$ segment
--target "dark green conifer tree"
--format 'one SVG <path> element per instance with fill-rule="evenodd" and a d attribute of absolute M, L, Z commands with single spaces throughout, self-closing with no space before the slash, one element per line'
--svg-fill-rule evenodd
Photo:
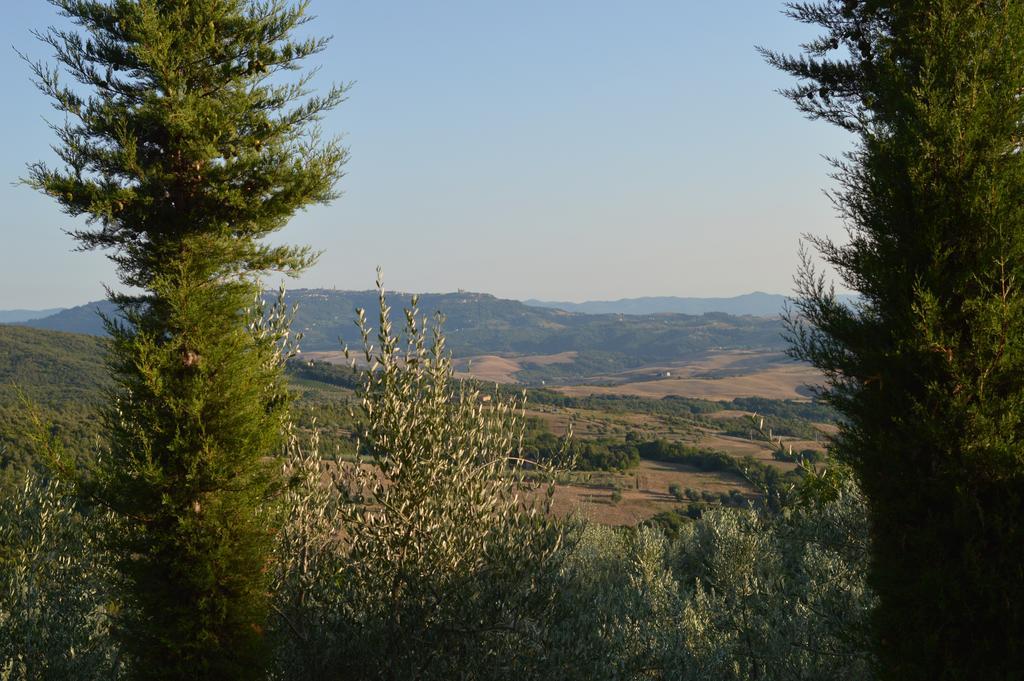
<path fill-rule="evenodd" d="M 275 334 L 261 333 L 253 303 L 261 292 L 260 275 L 272 271 L 296 273 L 314 258 L 306 248 L 267 245 L 263 239 L 283 226 L 298 208 L 331 200 L 346 153 L 335 140 L 321 141 L 316 128 L 321 115 L 344 99 L 341 86 L 320 97 L 309 94 L 310 72 L 287 78 L 308 57 L 323 50 L 326 39 L 293 37 L 307 20 L 307 3 L 278 0 L 50 0 L 76 29 L 51 29 L 39 36 L 54 49 L 58 66 L 33 65 L 38 84 L 66 120 L 55 128 L 62 168 L 31 164 L 27 182 L 56 199 L 68 215 L 87 217 L 87 226 L 73 233 L 83 249 L 107 249 L 131 295 L 112 295 L 125 320 L 109 324 L 117 385 L 107 419 L 112 448 L 82 484 L 85 494 L 114 510 L 123 523 L 116 540 L 124 589 L 119 634 L 136 679 L 250 679 L 259 677 L 265 657 L 262 630 L 267 609 L 268 559 L 275 528 L 274 497 L 280 484 L 271 457 L 280 451 L 289 400 L 282 376 Z"/>
<path fill-rule="evenodd" d="M 881 603 L 876 616 L 878 655 L 883 679 L 1020 679 L 1024 663 L 1024 291 L 1024 3 L 1004 0 L 832 0 L 787 5 L 790 17 L 825 29 L 797 58 L 765 51 L 768 61 L 799 79 L 785 94 L 805 113 L 842 127 L 855 135 L 855 149 L 836 163 L 836 204 L 850 232 L 847 244 L 811 238 L 822 257 L 861 298 L 853 309 L 843 305 L 807 256 L 797 280 L 799 298 L 791 322 L 795 356 L 811 361 L 828 375 L 827 396 L 845 418 L 833 450 L 853 467 L 869 502 L 872 537 L 871 575 Z"/>

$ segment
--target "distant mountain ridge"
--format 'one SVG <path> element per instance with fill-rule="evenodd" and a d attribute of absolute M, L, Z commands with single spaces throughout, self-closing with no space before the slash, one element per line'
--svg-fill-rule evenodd
<path fill-rule="evenodd" d="M 531 299 L 523 302 L 528 305 L 537 307 L 561 309 L 570 312 L 588 314 L 655 314 L 668 313 L 697 315 L 714 312 L 740 316 L 745 315 L 765 317 L 779 315 L 783 310 L 788 297 L 783 295 L 765 293 L 759 291 L 732 297 L 714 297 L 708 298 L 664 296 L 631 298 L 603 301 L 588 301 L 577 303 L 565 301 L 546 301 Z"/>
<path fill-rule="evenodd" d="M 101 315 L 116 316 L 117 311 L 114 305 L 108 301 L 104 300 L 87 303 L 83 305 L 62 309 L 55 313 L 41 318 L 24 320 L 17 324 L 42 329 L 99 336 L 106 334 Z"/>
<path fill-rule="evenodd" d="M 552 355 L 567 352 L 577 353 L 572 366 L 559 365 L 557 371 L 574 375 L 596 375 L 657 362 L 672 362 L 697 353 L 723 349 L 778 350 L 784 347 L 779 319 L 711 312 L 698 315 L 676 314 L 588 314 L 534 306 L 481 293 L 460 292 L 419 295 L 419 310 L 424 315 L 443 313 L 448 347 L 457 358 L 484 355 Z M 376 291 L 340 291 L 324 289 L 296 289 L 288 292 L 288 301 L 299 305 L 292 329 L 303 333 L 302 348 L 306 351 L 338 351 L 345 344 L 356 348 L 361 341 L 354 323 L 357 308 L 364 308 L 371 326 L 376 326 L 377 295 Z M 103 301 L 67 309 L 43 319 L 26 321 L 22 325 L 49 330 L 101 335 L 105 332 L 99 313 L 110 314 L 114 311 L 110 303 Z M 410 303 L 411 293 L 388 293 L 396 326 L 405 320 L 400 310 Z"/>
<path fill-rule="evenodd" d="M 24 309 L 0 310 L 0 324 L 7 323 L 17 323 L 44 318 L 62 311 L 65 308 L 53 308 L 49 309 L 33 310 Z"/>

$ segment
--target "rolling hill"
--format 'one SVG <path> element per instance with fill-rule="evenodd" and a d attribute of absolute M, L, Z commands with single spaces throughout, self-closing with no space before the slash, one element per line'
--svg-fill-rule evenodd
<path fill-rule="evenodd" d="M 34 460 L 32 441 L 39 431 L 33 419 L 33 410 L 47 426 L 47 435 L 57 437 L 65 445 L 81 451 L 87 451 L 101 431 L 99 412 L 105 388 L 111 384 L 104 362 L 106 343 L 98 337 L 11 326 L 0 325 L 0 491 Z"/>
<path fill-rule="evenodd" d="M 776 317 L 783 311 L 787 296 L 758 292 L 754 292 L 733 297 L 714 297 L 708 298 L 664 296 L 629 298 L 614 300 L 577 302 L 561 301 L 525 300 L 525 304 L 536 307 L 561 309 L 570 312 L 588 314 L 619 314 L 642 315 L 671 313 L 675 314 L 700 315 L 707 313 L 723 313 L 733 315 L 748 315 L 768 317 Z"/>
<path fill-rule="evenodd" d="M 101 315 L 113 316 L 116 312 L 115 306 L 107 301 L 97 301 L 60 310 L 53 314 L 40 318 L 25 320 L 17 324 L 39 329 L 97 336 L 106 335 Z"/>
<path fill-rule="evenodd" d="M 748 315 L 777 318 L 785 309 L 788 297 L 784 295 L 754 292 L 732 297 L 718 297 L 706 298 L 666 296 L 629 298 L 606 301 L 588 301 L 582 302 L 526 300 L 525 304 L 537 307 L 561 309 L 570 312 L 589 314 L 622 314 L 641 315 L 667 313 L 698 315 L 714 312 L 740 316 Z M 843 303 L 850 304 L 858 300 L 856 295 L 839 293 L 838 297 Z"/>
<path fill-rule="evenodd" d="M 107 344 L 103 337 L 0 324 L 0 495 L 20 478 L 25 469 L 39 463 L 39 453 L 34 441 L 40 435 L 56 437 L 69 451 L 85 454 L 103 446 L 101 410 L 107 401 L 107 389 L 113 385 L 106 363 Z M 355 384 L 353 376 L 337 367 L 319 367 L 293 361 L 286 370 L 298 400 L 293 415 L 300 432 L 310 430 L 314 418 L 321 424 L 322 452 L 329 453 L 350 447 L 347 396 Z"/>
<path fill-rule="evenodd" d="M 749 425 L 745 415 L 753 410 L 771 418 L 775 430 L 800 448 L 819 448 L 817 423 L 832 421 L 828 410 L 812 402 L 751 397 L 732 399 L 718 394 L 715 401 L 664 394 L 655 381 L 640 381 L 598 391 L 531 387 L 524 447 L 538 457 L 573 423 L 582 456 L 575 471 L 558 488 L 555 508 L 560 514 L 582 510 L 599 522 L 631 525 L 658 512 L 676 507 L 680 501 L 665 491 L 674 486 L 698 489 L 709 499 L 735 498 L 738 489 L 743 502 L 758 495 L 738 470 L 787 473 L 794 464 L 773 459 L 770 449 L 745 437 Z M 104 450 L 104 428 L 100 416 L 110 378 L 105 365 L 106 343 L 101 337 L 0 324 L 0 496 L 20 484 L 27 469 L 34 468 L 46 475 L 46 467 L 33 441 L 35 427 L 22 395 L 37 407 L 46 435 L 58 437 L 70 452 L 87 456 Z M 349 410 L 358 380 L 348 369 L 319 362 L 292 360 L 285 370 L 297 399 L 292 412 L 300 435 L 308 435 L 316 424 L 323 456 L 354 456 L 354 424 Z M 691 379 L 722 375 L 722 380 L 749 381 L 746 371 L 762 372 L 763 366 L 746 366 L 754 359 L 737 350 L 732 364 L 721 364 L 721 358 L 690 364 Z M 636 470 L 622 471 L 607 455 L 622 446 L 628 433 L 652 446 L 675 447 L 676 459 L 644 456 L 629 463 Z M 611 499 L 612 489 L 623 489 L 621 505 Z M 505 389 L 482 385 L 487 395 L 497 395 Z"/>
<path fill-rule="evenodd" d="M 49 309 L 34 310 L 24 309 L 0 310 L 0 324 L 7 323 L 16 323 L 43 318 L 60 312 L 64 308 L 53 308 Z"/>
<path fill-rule="evenodd" d="M 448 346 L 457 358 L 485 355 L 514 356 L 543 356 L 575 353 L 570 361 L 546 365 L 542 370 L 531 370 L 529 380 L 579 378 L 655 364 L 678 361 L 703 352 L 723 350 L 754 350 L 777 351 L 784 347 L 779 320 L 752 316 L 738 316 L 712 311 L 698 315 L 676 314 L 588 314 L 534 306 L 481 293 L 421 294 L 419 303 L 421 314 L 443 313 Z M 288 293 L 288 300 L 299 305 L 293 328 L 304 333 L 302 346 L 305 351 L 339 351 L 344 343 L 355 347 L 360 341 L 354 322 L 357 308 L 366 309 L 371 323 L 375 322 L 376 291 L 340 291 L 321 289 L 296 289 Z M 113 311 L 109 303 L 99 302 L 64 310 L 46 318 L 24 322 L 28 327 L 97 335 L 104 333 L 98 312 L 109 314 Z M 395 293 L 389 295 L 389 303 L 397 311 L 409 304 L 411 294 Z M 395 322 L 402 323 L 402 313 L 397 312 Z"/>

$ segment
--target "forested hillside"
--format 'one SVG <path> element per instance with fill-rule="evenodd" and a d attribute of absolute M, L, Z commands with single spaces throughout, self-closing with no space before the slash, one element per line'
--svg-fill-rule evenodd
<path fill-rule="evenodd" d="M 645 364 L 676 361 L 697 353 L 720 349 L 778 350 L 784 347 L 779 319 L 711 313 L 699 315 L 667 314 L 622 315 L 570 313 L 560 310 L 535 307 L 481 293 L 423 294 L 418 301 L 421 314 L 442 313 L 450 351 L 457 357 L 488 354 L 541 355 L 576 352 L 571 361 L 546 368 L 551 375 L 578 377 L 639 367 Z M 299 305 L 293 327 L 303 333 L 302 348 L 306 351 L 338 351 L 344 344 L 355 345 L 360 341 L 353 322 L 358 308 L 372 310 L 377 304 L 376 293 L 314 289 L 299 289 L 288 292 L 288 302 Z M 112 314 L 110 303 L 96 302 L 63 311 L 43 319 L 24 323 L 29 327 L 102 335 L 104 329 L 98 312 Z M 412 296 L 398 292 L 392 296 L 396 308 L 407 306 Z M 543 373 L 533 372 L 535 378 L 543 378 Z"/>
<path fill-rule="evenodd" d="M 820 458 L 820 426 L 834 421 L 834 414 L 818 403 L 756 398 L 712 401 L 675 396 L 657 399 L 617 395 L 569 396 L 543 388 L 529 388 L 524 454 L 543 461 L 556 455 L 566 423 L 575 422 L 576 475 L 565 479 L 571 485 L 559 499 L 564 512 L 584 498 L 601 520 L 617 524 L 634 524 L 676 503 L 749 503 L 766 479 L 774 488 L 784 484 L 779 474 L 791 472 L 794 459 L 777 459 L 777 455 L 750 442 L 750 412 L 769 416 L 776 435 L 787 438 L 800 457 Z M 98 413 L 110 381 L 105 363 L 108 341 L 99 337 L 19 327 L 0 327 L 0 445 L 8 451 L 0 465 L 8 490 L 33 463 L 40 463 L 33 438 L 41 433 L 32 416 L 37 415 L 45 433 L 56 436 L 69 451 L 86 454 L 105 447 Z M 350 411 L 360 379 L 349 367 L 297 358 L 287 363 L 286 374 L 295 399 L 292 412 L 297 432 L 305 438 L 318 430 L 321 453 L 327 458 L 349 458 L 355 454 L 354 425 Z M 670 473 L 651 473 L 653 461 L 666 461 L 683 467 Z M 487 383 L 482 386 L 490 401 L 513 391 Z M 625 491 L 625 502 L 606 508 L 605 497 L 617 490 Z M 671 484 L 704 497 L 663 496 Z M 728 490 L 743 489 L 747 495 L 728 500 Z M 698 470 L 710 473 L 698 481 L 691 474 Z M 753 474 L 760 482 L 752 488 L 749 483 Z"/>
<path fill-rule="evenodd" d="M 85 453 L 95 449 L 102 435 L 99 412 L 111 381 L 106 364 L 107 340 L 96 336 L 0 325 L 0 482 L 19 479 L 27 466 L 35 462 L 33 438 L 43 433 L 57 437 L 71 451 Z M 294 416 L 300 431 L 308 432 L 315 417 L 318 421 L 325 453 L 332 455 L 339 450 L 350 452 L 348 401 L 354 382 L 350 372 L 336 368 L 328 374 L 318 374 L 314 367 L 295 362 L 287 370 L 297 401 Z"/>
<path fill-rule="evenodd" d="M 9 326 L 0 326 L 0 478 L 7 480 L 18 476 L 29 463 L 30 442 L 37 430 L 32 417 L 34 408 L 49 428 L 49 433 L 58 437 L 64 444 L 87 450 L 101 431 L 98 416 L 104 388 L 111 383 L 105 367 L 106 341 L 98 337 Z"/>

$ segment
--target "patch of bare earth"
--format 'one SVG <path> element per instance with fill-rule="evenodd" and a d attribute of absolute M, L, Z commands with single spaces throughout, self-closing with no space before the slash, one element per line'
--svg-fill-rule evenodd
<path fill-rule="evenodd" d="M 343 351 L 311 351 L 301 353 L 301 358 L 312 361 L 320 361 L 334 364 L 345 365 L 349 364 L 349 360 L 346 359 Z M 353 357 L 359 355 L 359 353 L 353 353 Z"/>
<path fill-rule="evenodd" d="M 773 449 L 766 443 L 761 440 L 755 440 L 718 434 L 706 433 L 698 442 L 699 446 L 705 447 L 726 452 L 730 455 L 739 458 L 747 456 L 783 471 L 787 471 L 795 468 L 797 464 L 775 460 L 773 456 Z M 784 443 L 789 443 L 790 439 L 784 439 Z"/>
<path fill-rule="evenodd" d="M 522 365 L 515 359 L 491 355 L 481 355 L 472 357 L 456 359 L 454 365 L 456 376 L 463 378 L 472 378 L 483 381 L 498 383 L 516 383 L 514 374 L 522 369 Z"/>
<path fill-rule="evenodd" d="M 667 491 L 671 485 L 718 493 L 739 490 L 750 497 L 756 493 L 746 481 L 738 476 L 720 472 L 706 472 L 679 464 L 643 460 L 636 468 L 624 473 L 574 473 L 572 483 L 557 485 L 553 501 L 553 511 L 561 517 L 577 514 L 594 522 L 609 525 L 635 525 L 661 512 L 680 507 L 680 502 Z M 619 489 L 622 498 L 616 503 L 613 498 L 614 486 Z"/>
<path fill-rule="evenodd" d="M 730 351 L 700 356 L 674 365 L 654 366 L 602 377 L 615 385 L 583 385 L 563 386 L 554 389 L 571 396 L 581 396 L 597 394 L 615 394 L 659 399 L 670 395 L 711 400 L 729 400 L 739 397 L 762 397 L 774 399 L 806 400 L 808 395 L 804 386 L 821 384 L 824 380 L 820 373 L 808 365 L 790 361 L 779 353 Z"/>
<path fill-rule="evenodd" d="M 564 351 L 566 352 L 546 355 L 529 355 L 516 358 L 522 365 L 544 366 L 548 366 L 553 364 L 570 363 L 574 362 L 578 354 L 576 351 Z"/>
<path fill-rule="evenodd" d="M 831 423 L 820 423 L 816 422 L 812 424 L 826 435 L 830 436 L 834 435 L 838 433 L 839 429 L 838 425 Z"/>
<path fill-rule="evenodd" d="M 515 374 L 525 368 L 531 366 L 542 367 L 562 363 L 572 363 L 578 354 L 573 351 L 547 355 L 504 356 L 494 355 L 479 355 L 454 359 L 454 365 L 456 376 L 463 378 L 472 378 L 483 381 L 499 383 L 517 383 Z"/>
<path fill-rule="evenodd" d="M 751 413 L 748 411 L 727 409 L 705 414 L 704 416 L 712 420 L 723 420 L 749 417 Z"/>

